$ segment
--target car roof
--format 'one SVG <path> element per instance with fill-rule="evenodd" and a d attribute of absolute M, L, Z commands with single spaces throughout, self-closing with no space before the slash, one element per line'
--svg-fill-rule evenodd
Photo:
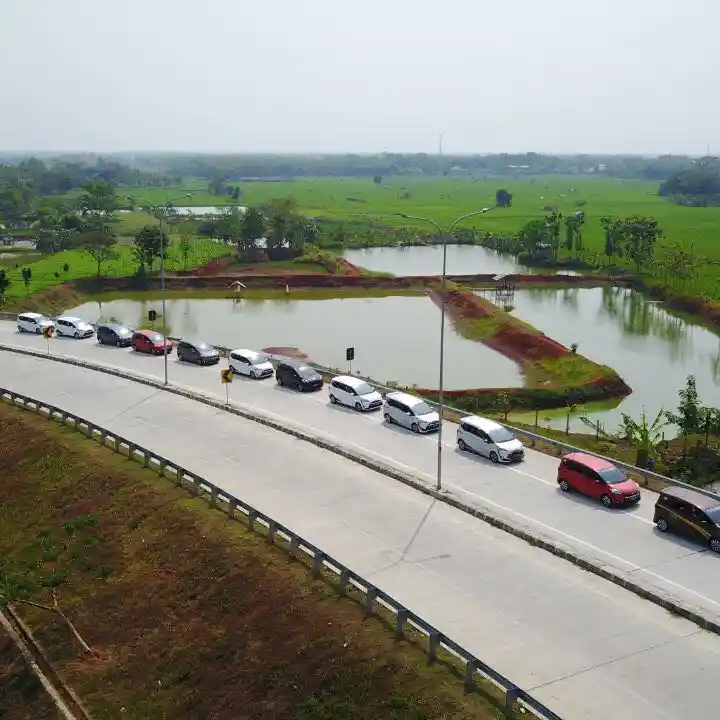
<path fill-rule="evenodd" d="M 305 367 L 309 367 L 314 370 L 308 362 L 291 358 L 282 358 L 278 361 L 291 367 L 298 368 Z"/>
<path fill-rule="evenodd" d="M 345 375 L 339 375 L 332 378 L 334 380 L 346 384 L 352 388 L 356 388 L 362 384 L 368 384 L 365 380 L 356 377 Z"/>
<path fill-rule="evenodd" d="M 246 356 L 249 355 L 266 355 L 266 353 L 260 351 L 242 348 L 238 348 L 231 351 L 231 352 Z"/>
<path fill-rule="evenodd" d="M 403 392 L 397 391 L 395 392 L 389 393 L 386 395 L 386 399 L 392 399 L 410 405 L 415 405 L 426 401 L 422 398 L 405 393 Z"/>
<path fill-rule="evenodd" d="M 71 321 L 76 322 L 83 322 L 80 317 L 75 316 L 63 315 L 56 318 L 59 320 Z"/>
<path fill-rule="evenodd" d="M 460 422 L 466 423 L 484 431 L 489 432 L 500 429 L 503 429 L 503 426 L 492 420 L 474 415 L 468 415 L 460 419 Z"/>
<path fill-rule="evenodd" d="M 161 333 L 155 330 L 143 329 L 137 329 L 133 332 L 147 336 L 161 335 Z"/>
<path fill-rule="evenodd" d="M 40 313 L 39 313 L 31 311 L 29 312 L 25 312 L 19 313 L 19 316 L 21 316 L 33 318 L 39 318 L 46 317 Z"/>
<path fill-rule="evenodd" d="M 103 323 L 98 326 L 99 327 L 103 327 L 115 330 L 119 329 L 123 329 L 130 330 L 128 327 L 120 323 Z"/>
<path fill-rule="evenodd" d="M 189 340 L 184 338 L 180 341 L 191 346 L 196 347 L 201 345 L 205 345 L 209 347 L 214 347 L 213 345 L 203 340 Z"/>
<path fill-rule="evenodd" d="M 603 470 L 615 468 L 614 464 L 608 460 L 586 453 L 580 452 L 573 452 L 564 456 L 563 459 L 569 459 L 584 465 L 594 470 Z"/>
<path fill-rule="evenodd" d="M 662 495 L 667 495 L 687 502 L 702 510 L 706 510 L 712 508 L 720 506 L 720 498 L 714 498 L 703 494 L 688 488 L 676 486 L 670 486 L 662 489 Z"/>

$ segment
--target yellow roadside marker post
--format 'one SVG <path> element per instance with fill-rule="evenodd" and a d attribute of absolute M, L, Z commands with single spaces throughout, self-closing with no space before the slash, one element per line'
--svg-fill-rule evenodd
<path fill-rule="evenodd" d="M 54 333 L 54 326 L 48 326 L 43 329 L 43 335 L 45 338 L 47 343 L 47 347 L 48 355 L 50 354 L 50 339 Z"/>
<path fill-rule="evenodd" d="M 229 404 L 229 384 L 232 383 L 233 377 L 233 373 L 232 369 L 221 369 L 220 373 L 221 375 L 221 383 L 225 385 L 226 393 L 226 404 Z"/>

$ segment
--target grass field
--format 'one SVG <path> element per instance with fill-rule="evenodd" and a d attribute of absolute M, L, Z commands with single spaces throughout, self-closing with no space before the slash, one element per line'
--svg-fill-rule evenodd
<path fill-rule="evenodd" d="M 0 402 L 0 465 L 4 476 L 0 488 L 0 561 L 10 563 L 11 572 L 32 573 L 36 581 L 50 573 L 61 580 L 58 590 L 60 605 L 98 656 L 84 656 L 56 615 L 24 605 L 17 606 L 48 655 L 97 720 L 172 720 L 258 718 L 305 720 L 434 720 L 441 718 L 488 720 L 504 717 L 484 695 L 466 692 L 444 655 L 430 667 L 422 650 L 411 641 L 396 641 L 393 626 L 378 617 L 365 621 L 362 607 L 350 597 L 341 598 L 322 580 L 312 581 L 309 569 L 239 523 L 234 523 L 155 474 L 51 421 Z M 0 652 L 0 695 L 4 720 L 47 717 L 45 697 L 10 654 Z M 71 537 L 64 524 L 82 529 Z M 40 590 L 34 600 L 47 601 Z"/>
<path fill-rule="evenodd" d="M 70 280 L 97 276 L 97 264 L 89 254 L 79 250 L 70 250 L 51 255 L 8 258 L 5 265 L 12 283 L 6 293 L 6 299 L 8 303 L 16 302 L 36 293 Z M 192 241 L 187 260 L 187 268 L 196 267 L 230 252 L 229 247 L 203 239 Z M 137 268 L 130 245 L 117 245 L 115 249 L 118 257 L 103 264 L 100 274 L 108 276 L 130 276 Z M 173 243 L 167 249 L 166 267 L 168 272 L 184 269 L 184 262 L 177 244 Z M 26 266 L 32 270 L 32 276 L 27 289 L 22 278 L 21 269 Z M 67 262 L 68 272 L 63 269 Z M 0 264 L 4 261 L 0 254 Z"/>
<path fill-rule="evenodd" d="M 604 240 L 599 218 L 605 215 L 624 217 L 636 214 L 654 216 L 665 233 L 664 246 L 678 239 L 702 256 L 720 262 L 720 207 L 692 208 L 675 205 L 657 195 L 658 184 L 649 182 L 569 176 L 541 176 L 536 178 L 475 180 L 469 179 L 425 179 L 409 177 L 391 177 L 378 186 L 369 178 L 305 178 L 284 182 L 253 182 L 239 183 L 243 192 L 239 203 L 251 205 L 279 197 L 294 197 L 302 214 L 348 223 L 347 229 L 351 234 L 353 229 L 413 227 L 430 231 L 432 226 L 399 217 L 399 212 L 427 217 L 446 227 L 462 214 L 494 205 L 496 189 L 505 188 L 513 194 L 513 207 L 506 209 L 496 209 L 482 217 L 469 220 L 467 225 L 481 232 L 510 233 L 518 230 L 524 223 L 547 214 L 543 207 L 553 203 L 565 214 L 581 208 L 587 214 L 583 232 L 585 248 L 590 252 L 602 256 Z M 138 194 L 160 203 L 182 192 L 197 190 L 192 200 L 192 205 L 216 205 L 220 202 L 230 202 L 228 198 L 216 198 L 208 194 L 204 183 L 189 183 L 181 188 L 138 190 Z M 695 287 L 697 292 L 720 296 L 720 266 L 704 264 Z"/>

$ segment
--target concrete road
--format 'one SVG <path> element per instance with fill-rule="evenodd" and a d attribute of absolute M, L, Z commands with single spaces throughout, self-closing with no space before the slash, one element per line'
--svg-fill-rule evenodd
<path fill-rule="evenodd" d="M 0 352 L 0 385 L 54 404 L 153 449 L 266 512 L 369 579 L 566 718 L 656 720 L 660 718 L 709 717 L 717 713 L 716 679 L 720 676 L 720 638 L 570 564 L 393 480 L 298 439 L 193 401 L 122 379 L 60 363 Z M 519 489 L 533 486 L 523 478 L 492 467 L 485 486 L 516 482 Z M 349 415 L 345 421 L 374 428 L 374 419 Z M 131 358 L 131 362 L 162 365 L 157 358 Z M 423 456 L 425 440 L 413 436 L 419 458 Z M 567 502 L 565 497 L 555 497 L 552 488 L 541 486 L 557 504 Z M 218 373 L 187 369 L 199 377 Z M 288 396 L 299 403 L 313 404 L 311 399 Z M 335 419 L 346 415 L 323 409 Z M 404 437 L 386 429 L 389 438 Z M 244 383 L 232 388 L 244 393 Z M 266 389 L 282 398 L 284 392 Z"/>
<path fill-rule="evenodd" d="M 556 485 L 557 458 L 528 449 L 523 464 L 499 467 L 482 458 L 459 451 L 455 444 L 456 425 L 447 423 L 444 435 L 444 486 L 487 511 L 548 539 L 653 589 L 659 589 L 685 606 L 720 621 L 720 558 L 706 548 L 672 535 L 662 535 L 655 529 L 652 519 L 656 495 L 646 491 L 640 504 L 632 508 L 608 510 L 596 502 L 578 495 L 561 494 Z M 329 404 L 326 390 L 306 395 L 277 386 L 274 380 L 254 381 L 237 376 L 230 388 L 231 397 L 249 406 L 280 416 L 315 432 L 370 453 L 377 458 L 435 482 L 437 436 L 419 436 L 398 427 L 385 425 L 381 413 L 365 414 Z M 129 349 L 101 346 L 92 339 L 57 338 L 50 341 L 52 353 L 71 355 L 157 377 L 163 377 L 163 358 L 138 354 Z M 202 368 L 178 362 L 173 354 L 168 361 L 169 382 L 225 397 L 218 366 Z M 17 332 L 14 323 L 0 322 L 0 342 L 43 350 L 47 344 L 44 338 Z"/>

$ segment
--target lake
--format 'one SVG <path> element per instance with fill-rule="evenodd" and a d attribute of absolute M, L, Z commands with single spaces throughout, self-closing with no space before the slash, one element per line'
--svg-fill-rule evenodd
<path fill-rule="evenodd" d="M 634 391 L 613 409 L 593 408 L 592 417 L 600 420 L 608 431 L 616 432 L 623 412 L 637 418 L 644 407 L 651 421 L 661 408 L 674 410 L 678 403 L 678 390 L 683 386 L 688 375 L 695 375 L 701 402 L 706 405 L 720 407 L 720 336 L 687 318 L 679 317 L 664 309 L 659 303 L 629 289 L 606 286 L 599 288 L 542 289 L 532 288 L 516 290 L 513 297 L 498 299 L 497 304 L 566 346 L 578 343 L 578 352 L 596 362 L 613 367 Z M 541 413 L 541 417 L 551 417 L 551 421 L 542 423 L 565 428 L 565 414 Z M 576 418 L 572 426 L 581 431 L 589 429 Z M 486 292 L 486 298 L 494 300 L 492 292 Z"/>
<path fill-rule="evenodd" d="M 438 275 L 442 273 L 442 245 L 431 245 L 429 246 L 379 247 L 363 249 L 348 249 L 343 252 L 343 257 L 353 264 L 373 271 L 390 273 L 396 275 Z M 486 248 L 474 245 L 447 245 L 447 274 L 514 273 L 529 273 L 533 271 L 517 263 L 513 255 L 501 254 Z"/>
<path fill-rule="evenodd" d="M 394 381 L 426 388 L 438 388 L 440 311 L 430 299 L 424 296 L 396 296 L 383 298 L 355 298 L 312 300 L 288 300 L 174 299 L 166 301 L 168 335 L 199 339 L 224 346 L 258 349 L 281 346 L 297 347 L 319 364 L 346 369 L 345 348 L 355 347 L 354 370 L 383 383 Z M 522 387 L 522 377 L 516 364 L 488 347 L 461 337 L 448 319 L 445 336 L 445 385 L 447 389 L 462 389 L 472 387 Z M 162 302 L 123 299 L 100 303 L 91 301 L 67 312 L 90 322 L 113 318 L 132 327 L 147 327 L 148 310 L 153 309 L 160 313 Z"/>

